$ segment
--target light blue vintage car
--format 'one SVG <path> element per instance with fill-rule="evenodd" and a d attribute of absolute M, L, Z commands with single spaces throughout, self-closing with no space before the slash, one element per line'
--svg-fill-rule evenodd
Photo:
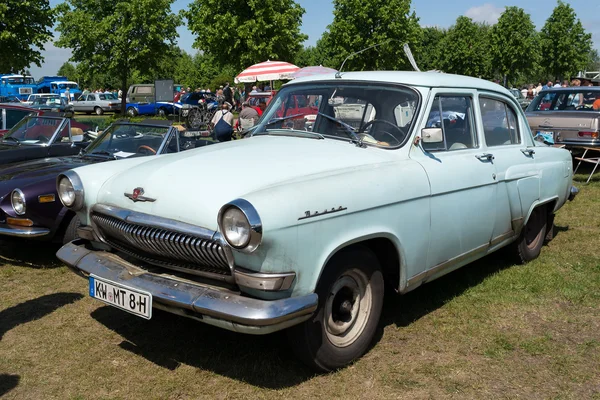
<path fill-rule="evenodd" d="M 524 114 L 513 96 L 500 86 L 483 80 L 431 72 L 353 72 L 299 79 L 284 86 L 273 100 L 249 138 L 176 154 L 120 161 L 70 170 L 58 178 L 58 191 L 63 204 L 80 214 L 80 239 L 62 247 L 57 257 L 89 280 L 90 296 L 142 317 L 151 318 L 153 307 L 235 331 L 260 335 L 287 328 L 298 356 L 317 370 L 327 371 L 341 367 L 361 356 L 372 342 L 382 309 L 385 282 L 401 294 L 506 246 L 520 263 L 536 258 L 552 231 L 554 213 L 577 192 L 572 186 L 572 162 L 569 152 L 534 142 Z M 300 96 L 307 105 L 305 113 L 289 113 Z"/>

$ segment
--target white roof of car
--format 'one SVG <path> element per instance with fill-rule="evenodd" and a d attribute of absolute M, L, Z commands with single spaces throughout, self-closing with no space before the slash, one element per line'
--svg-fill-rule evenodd
<path fill-rule="evenodd" d="M 414 86 L 450 88 L 469 88 L 499 92 L 508 95 L 512 95 L 506 89 L 499 85 L 492 82 L 481 79 L 466 76 L 434 72 L 393 71 L 364 71 L 360 72 L 341 72 L 341 78 L 336 78 L 336 73 L 318 75 L 302 78 L 295 79 L 287 85 L 313 81 L 335 80 L 344 81 L 372 81 L 376 82 L 405 84 L 410 86 Z"/>

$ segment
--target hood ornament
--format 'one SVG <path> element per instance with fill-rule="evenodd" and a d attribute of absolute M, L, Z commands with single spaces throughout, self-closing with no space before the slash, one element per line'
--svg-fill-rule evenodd
<path fill-rule="evenodd" d="M 132 193 L 124 193 L 124 196 L 130 199 L 135 202 L 141 201 L 144 202 L 152 202 L 156 201 L 156 199 L 143 196 L 145 190 L 141 187 L 136 187 L 138 188 L 133 189 Z"/>

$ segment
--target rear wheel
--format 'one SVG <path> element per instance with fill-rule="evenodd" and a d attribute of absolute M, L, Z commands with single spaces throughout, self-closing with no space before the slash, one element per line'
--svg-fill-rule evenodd
<path fill-rule="evenodd" d="M 166 109 L 161 107 L 161 108 L 158 109 L 158 115 L 161 117 L 167 117 L 168 113 L 167 113 Z"/>
<path fill-rule="evenodd" d="M 102 115 L 103 113 L 103 109 L 100 107 L 96 107 L 95 106 L 94 111 L 97 115 Z"/>
<path fill-rule="evenodd" d="M 367 249 L 358 248 L 339 252 L 327 265 L 320 279 L 316 291 L 319 297 L 318 309 L 311 319 L 288 330 L 288 334 L 294 350 L 299 358 L 316 370 L 326 372 L 345 366 L 361 356 L 367 351 L 374 337 L 381 313 L 384 293 L 384 281 L 377 258 Z"/>
<path fill-rule="evenodd" d="M 546 237 L 546 232 L 548 220 L 546 208 L 542 206 L 534 209 L 527 223 L 523 228 L 518 240 L 512 244 L 511 254 L 517 263 L 525 263 L 538 257 L 540 253 Z"/>

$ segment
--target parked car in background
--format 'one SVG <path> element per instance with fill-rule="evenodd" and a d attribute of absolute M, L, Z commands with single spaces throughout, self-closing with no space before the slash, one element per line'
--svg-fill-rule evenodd
<path fill-rule="evenodd" d="M 51 93 L 35 93 L 28 96 L 24 103 L 28 105 L 32 105 L 36 99 L 43 98 L 49 98 L 56 97 L 56 95 Z"/>
<path fill-rule="evenodd" d="M 515 88 L 511 88 L 510 91 L 511 93 L 517 100 L 522 109 L 526 109 L 531 102 L 531 100 L 527 99 L 519 89 Z"/>
<path fill-rule="evenodd" d="M 83 112 L 90 114 L 93 112 L 98 115 L 102 115 L 106 112 L 119 112 L 121 104 L 118 98 L 113 93 L 91 93 L 89 94 L 80 96 L 73 104 L 74 110 L 76 112 Z"/>
<path fill-rule="evenodd" d="M 174 153 L 195 147 L 197 141 L 182 137 L 176 128 L 160 121 L 153 121 L 141 123 L 118 122 L 105 129 L 101 135 L 87 146 L 79 155 L 48 158 L 16 163 L 0 168 L 0 237 L 7 236 L 66 242 L 76 239 L 76 230 L 79 222 L 74 212 L 69 210 L 62 205 L 56 192 L 56 179 L 59 174 L 73 168 L 109 161 L 136 157 Z"/>
<path fill-rule="evenodd" d="M 564 145 L 568 147 L 595 147 L 600 146 L 600 87 L 585 87 L 552 88 L 539 93 L 526 110 L 526 116 L 533 132 L 539 139 L 551 144 Z"/>
<path fill-rule="evenodd" d="M 37 115 L 42 113 L 42 111 L 33 109 L 29 107 L 22 106 L 14 104 L 0 104 L 0 137 L 7 133 L 11 128 L 25 117 L 29 115 Z"/>
<path fill-rule="evenodd" d="M 128 116 L 133 117 L 140 115 L 158 115 L 164 117 L 175 113 L 176 108 L 174 107 L 174 103 L 170 102 L 158 102 L 154 103 L 127 103 L 126 107 L 126 111 Z"/>
<path fill-rule="evenodd" d="M 74 108 L 73 104 L 68 102 L 66 98 L 56 94 L 49 97 L 39 97 L 35 98 L 30 106 L 33 110 L 34 109 L 45 111 L 58 112 L 65 113 L 65 116 L 69 117 L 73 116 L 74 112 Z"/>
<path fill-rule="evenodd" d="M 572 163 L 569 151 L 535 143 L 520 105 L 506 89 L 485 80 L 447 74 L 379 71 L 321 75 L 293 80 L 278 91 L 249 137 L 181 154 L 147 159 L 131 159 L 105 165 L 92 165 L 65 172 L 58 177 L 58 197 L 80 217 L 79 239 L 62 247 L 56 255 L 88 280 L 90 296 L 144 318 L 151 318 L 154 307 L 237 332 L 264 334 L 287 328 L 295 353 L 310 366 L 323 372 L 343 367 L 368 351 L 376 334 L 384 299 L 384 284 L 403 294 L 503 247 L 516 261 L 525 262 L 538 257 L 545 239 L 551 239 L 554 213 L 576 192 L 572 187 Z M 305 96 L 317 109 L 314 120 L 298 119 L 296 98 Z M 335 111 L 350 104 L 365 104 L 361 120 L 352 128 L 356 114 Z M 198 175 L 207 165 L 214 166 L 216 173 Z M 487 118 L 485 114 L 501 112 L 505 118 Z M 482 120 L 495 122 L 482 127 Z"/>
<path fill-rule="evenodd" d="M 132 84 L 128 89 L 126 96 L 126 101 L 129 103 L 151 103 L 155 101 L 155 84 Z M 175 95 L 175 92 L 181 91 L 183 86 L 180 84 L 174 84 L 173 87 L 174 92 L 173 95 Z"/>
<path fill-rule="evenodd" d="M 43 115 L 30 115 L 26 116 L 13 126 L 0 140 L 0 164 L 6 164 L 14 162 L 43 158 L 78 154 L 80 150 L 86 146 L 87 139 L 85 133 L 90 127 L 65 117 L 48 115 L 48 112 Z"/>
<path fill-rule="evenodd" d="M 190 92 L 192 93 L 187 93 L 181 97 L 180 101 L 174 104 L 175 112 L 186 119 L 186 125 L 191 129 L 196 130 L 208 124 L 219 107 L 219 104 L 215 95 L 211 93 L 201 92 Z"/>

